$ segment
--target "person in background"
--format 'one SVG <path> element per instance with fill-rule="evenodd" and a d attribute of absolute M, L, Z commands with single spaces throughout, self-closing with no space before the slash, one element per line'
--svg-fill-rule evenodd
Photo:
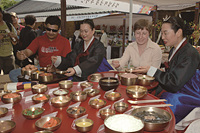
<path fill-rule="evenodd" d="M 42 25 L 38 26 L 38 30 L 36 31 L 37 35 L 37 37 L 43 35 L 43 33 L 45 29 L 45 28 L 44 24 L 40 24 Z"/>
<path fill-rule="evenodd" d="M 4 70 L 3 71 L 4 74 L 8 74 L 11 70 L 15 68 L 14 58 L 13 53 L 13 44 L 14 46 L 17 42 L 17 36 L 15 32 L 14 33 L 14 28 L 12 24 L 3 20 L 4 11 L 0 8 L 0 70 Z"/>
<path fill-rule="evenodd" d="M 18 23 L 19 19 L 16 13 L 14 12 L 12 12 L 10 13 L 12 17 L 13 25 L 15 28 L 17 32 L 17 33 L 18 38 L 20 34 L 20 31 L 24 28 L 26 27 L 20 24 L 19 25 L 19 21 Z"/>
<path fill-rule="evenodd" d="M 129 44 L 125 50 L 125 51 L 119 61 L 117 60 L 113 60 L 112 63 L 113 66 L 118 69 L 123 67 L 130 62 L 133 66 L 133 67 L 137 67 L 142 66 L 151 65 L 157 68 L 159 68 L 161 64 L 162 54 L 161 49 L 158 44 L 155 43 L 151 41 L 151 40 L 149 37 L 151 29 L 151 24 L 148 20 L 144 19 L 139 19 L 134 25 L 134 33 L 136 41 L 132 43 Z"/>
<path fill-rule="evenodd" d="M 105 48 L 107 48 L 108 44 L 108 37 L 107 36 L 105 27 L 104 26 L 101 30 L 102 36 L 101 34 L 100 40 L 104 45 Z"/>
<path fill-rule="evenodd" d="M 163 22 L 161 30 L 163 40 L 166 46 L 172 47 L 169 53 L 169 57 L 168 62 L 165 63 L 165 71 L 156 68 L 152 66 L 142 66 L 132 72 L 143 73 L 147 73 L 147 75 L 152 76 L 159 82 L 159 86 L 156 90 L 157 94 L 162 93 L 161 98 L 167 99 L 167 103 L 172 104 L 171 108 L 174 114 L 176 119 L 176 123 L 183 119 L 186 115 L 196 107 L 200 107 L 200 69 L 200 55 L 196 49 L 187 41 L 186 36 L 191 35 L 193 31 L 191 29 L 189 25 L 185 24 L 181 18 L 177 17 L 171 17 Z"/>
<path fill-rule="evenodd" d="M 52 56 L 52 61 L 54 62 L 54 66 L 62 70 L 67 70 L 67 72 L 66 76 L 73 76 L 73 81 L 80 81 L 87 80 L 87 77 L 91 74 L 97 72 L 99 67 L 101 64 L 105 56 L 105 49 L 103 43 L 101 43 L 98 39 L 94 38 L 94 36 L 95 30 L 93 20 L 89 19 L 84 19 L 80 26 L 80 34 L 83 39 L 80 43 L 75 45 L 73 50 L 65 57 L 57 56 Z"/>
<path fill-rule="evenodd" d="M 25 49 L 17 52 L 17 57 L 19 60 L 23 60 L 38 52 L 38 56 L 39 62 L 40 67 L 46 67 L 50 64 L 52 64 L 51 57 L 52 56 L 61 56 L 65 57 L 71 50 L 69 40 L 59 34 L 59 30 L 61 25 L 61 21 L 58 16 L 51 16 L 47 17 L 45 22 L 46 32 L 45 34 L 34 39 L 29 46 Z M 21 75 L 21 69 L 17 69 L 10 72 L 9 76 L 11 80 L 11 81 L 16 82 L 18 81 L 18 76 Z"/>
<path fill-rule="evenodd" d="M 22 29 L 20 33 L 19 43 L 18 44 L 18 49 L 16 50 L 21 50 L 19 51 L 26 49 L 30 44 L 37 36 L 36 32 L 33 29 L 33 28 L 35 25 L 36 21 L 36 17 L 33 15 L 28 15 L 26 16 L 25 17 L 25 24 L 26 24 L 25 28 Z M 35 53 L 34 55 L 33 53 L 33 56 L 32 54 L 29 58 L 33 61 L 31 62 L 30 63 L 28 59 L 26 59 L 22 61 L 20 59 L 20 63 L 18 65 L 21 67 L 23 67 L 29 64 L 34 64 Z"/>

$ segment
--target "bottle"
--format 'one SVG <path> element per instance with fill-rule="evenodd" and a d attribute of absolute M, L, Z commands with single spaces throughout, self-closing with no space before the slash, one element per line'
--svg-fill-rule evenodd
<path fill-rule="evenodd" d="M 12 41 L 15 42 L 16 42 L 16 39 L 13 37 L 11 37 Z M 9 33 L 10 33 L 10 30 L 9 29 L 5 29 L 6 32 Z"/>

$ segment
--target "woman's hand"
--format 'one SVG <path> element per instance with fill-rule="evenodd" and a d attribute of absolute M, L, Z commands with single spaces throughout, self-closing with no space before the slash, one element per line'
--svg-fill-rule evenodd
<path fill-rule="evenodd" d="M 112 65 L 116 68 L 120 67 L 119 61 L 117 60 L 113 60 L 112 63 Z"/>
<path fill-rule="evenodd" d="M 76 73 L 74 69 L 75 68 L 69 68 L 65 71 L 68 73 L 64 74 L 69 77 L 74 75 Z"/>
<path fill-rule="evenodd" d="M 138 73 L 147 73 L 150 67 L 151 66 L 140 66 L 142 67 L 138 67 L 131 72 Z"/>

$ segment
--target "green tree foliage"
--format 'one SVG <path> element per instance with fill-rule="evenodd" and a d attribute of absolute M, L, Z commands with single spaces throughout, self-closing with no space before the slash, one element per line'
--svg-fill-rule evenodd
<path fill-rule="evenodd" d="M 0 0 L 0 6 L 2 9 L 3 10 L 4 10 L 18 3 L 17 1 L 13 0 Z"/>

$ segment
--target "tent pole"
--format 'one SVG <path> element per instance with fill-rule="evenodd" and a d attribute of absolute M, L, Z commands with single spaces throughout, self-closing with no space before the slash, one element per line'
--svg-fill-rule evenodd
<path fill-rule="evenodd" d="M 133 2 L 134 1 L 130 0 L 130 5 L 129 18 L 129 39 L 128 37 L 129 42 L 132 42 L 132 16 L 133 6 Z"/>
<path fill-rule="evenodd" d="M 66 0 L 61 0 L 61 34 L 63 37 L 67 37 L 66 26 Z"/>
<path fill-rule="evenodd" d="M 126 26 L 126 14 L 124 14 L 123 21 L 123 41 L 122 45 L 123 43 L 122 48 L 122 55 L 124 53 L 125 47 L 125 42 L 126 44 L 125 40 Z"/>

